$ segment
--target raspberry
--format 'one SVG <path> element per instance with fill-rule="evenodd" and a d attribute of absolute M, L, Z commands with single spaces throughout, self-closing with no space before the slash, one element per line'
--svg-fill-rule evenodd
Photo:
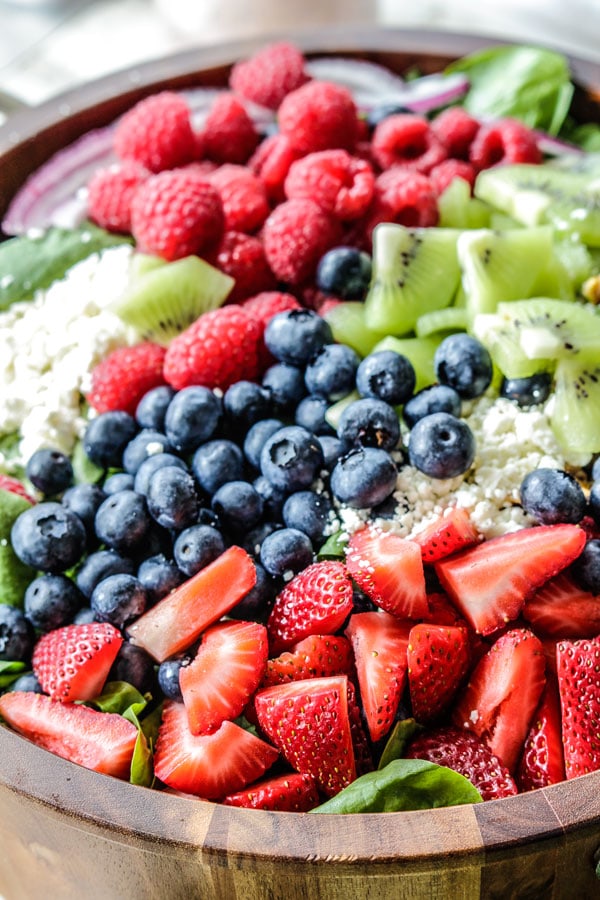
<path fill-rule="evenodd" d="M 306 199 L 288 200 L 281 204 L 270 214 L 263 227 L 263 241 L 267 260 L 276 277 L 282 281 L 292 285 L 299 285 L 314 275 L 319 260 L 324 253 L 334 245 L 340 236 L 339 226 L 335 220 L 327 214 L 313 201 Z"/>
<path fill-rule="evenodd" d="M 131 202 L 137 188 L 146 180 L 150 173 L 145 167 L 133 160 L 124 160 L 120 164 L 106 168 L 97 170 L 92 176 L 87 186 L 88 193 L 87 202 L 89 217 L 100 226 L 111 232 L 124 233 L 131 233 Z"/>
<path fill-rule="evenodd" d="M 232 90 L 250 101 L 273 110 L 277 109 L 285 96 L 305 83 L 309 78 L 304 68 L 305 60 L 300 50 L 293 44 L 286 42 L 278 42 L 270 45 L 255 54 L 247 60 L 236 63 L 231 71 L 229 83 Z"/>
<path fill-rule="evenodd" d="M 292 147 L 291 143 L 287 137 L 278 133 L 267 138 L 261 143 L 248 162 L 248 168 L 259 177 L 265 186 L 268 197 L 274 204 L 285 200 L 284 187 L 285 179 L 293 162 L 299 158 L 300 154 Z"/>
<path fill-rule="evenodd" d="M 379 167 L 384 170 L 396 165 L 407 166 L 425 174 L 434 166 L 440 163 L 447 155 L 445 148 L 432 130 L 426 118 L 412 113 L 399 113 L 385 118 L 376 126 L 372 140 L 372 154 Z"/>
<path fill-rule="evenodd" d="M 235 280 L 235 284 L 227 299 L 227 303 L 238 303 L 260 291 L 269 290 L 275 286 L 275 278 L 267 263 L 262 242 L 258 237 L 234 231 L 228 231 L 224 235 L 222 240 L 214 255 L 210 260 L 215 266 Z"/>
<path fill-rule="evenodd" d="M 252 120 L 239 100 L 232 93 L 226 93 L 217 97 L 207 115 L 201 135 L 205 156 L 212 160 L 222 163 L 245 163 L 254 151 L 259 141 L 259 136 Z"/>
<path fill-rule="evenodd" d="M 150 171 L 157 172 L 186 164 L 194 158 L 196 143 L 190 120 L 190 112 L 186 101 L 178 94 L 164 90 L 139 102 L 121 118 L 116 128 L 114 139 L 114 150 L 121 159 L 133 159 L 140 163 Z"/>
<path fill-rule="evenodd" d="M 178 169 L 153 175 L 138 188 L 133 198 L 131 210 L 132 232 L 140 251 L 160 256 L 170 261 L 193 254 L 201 254 L 220 241 L 224 228 L 224 215 L 221 200 L 216 188 L 192 170 Z"/>
<path fill-rule="evenodd" d="M 163 367 L 166 351 L 164 347 L 151 342 L 144 342 L 130 347 L 118 348 L 111 353 L 94 368 L 91 375 L 91 386 L 87 396 L 88 403 L 99 413 L 116 410 L 120 410 L 133 414 L 141 398 L 147 391 L 164 384 Z"/>
<path fill-rule="evenodd" d="M 210 177 L 211 184 L 216 188 L 220 195 L 225 216 L 225 229 L 230 230 L 251 233 L 257 230 L 263 223 L 270 211 L 265 186 L 258 176 L 249 171 L 245 166 L 230 164 L 225 164 L 216 170 Z"/>
<path fill-rule="evenodd" d="M 337 148 L 352 150 L 357 140 L 359 131 L 357 112 L 351 92 L 344 87 L 323 81 L 311 81 L 286 96 L 278 110 L 278 120 L 281 133 L 287 136 L 292 146 L 303 155 L 322 150 Z"/>
<path fill-rule="evenodd" d="M 289 310 L 302 308 L 300 304 L 294 295 L 286 292 L 272 290 L 258 293 L 254 296 L 250 297 L 242 304 L 242 308 L 260 323 L 263 329 L 274 315 Z"/>
<path fill-rule="evenodd" d="M 535 135 L 529 128 L 517 120 L 505 118 L 480 128 L 470 148 L 470 161 L 477 170 L 485 169 L 498 164 L 521 163 L 541 163 L 542 155 L 538 147 Z"/>
<path fill-rule="evenodd" d="M 480 123 L 460 106 L 446 108 L 431 121 L 431 128 L 434 133 L 444 145 L 450 157 L 463 160 L 468 160 L 470 146 L 480 127 Z"/>
<path fill-rule="evenodd" d="M 372 168 L 368 163 L 350 155 L 347 151 L 340 149 L 332 149 L 311 154 L 293 163 L 284 184 L 285 193 L 288 199 L 312 199 L 326 212 L 330 213 L 341 220 L 350 220 L 358 218 L 366 212 L 373 197 L 375 178 Z"/>
<path fill-rule="evenodd" d="M 410 227 L 423 227 L 437 224 L 438 218 L 437 194 L 431 180 L 425 175 L 407 168 L 397 166 L 382 173 L 376 178 L 375 199 L 366 228 L 366 237 L 370 237 L 375 226 L 381 222 L 394 222 Z"/>
<path fill-rule="evenodd" d="M 259 321 L 237 305 L 227 305 L 218 309 L 206 312 L 187 329 L 171 341 L 166 353 L 164 368 L 164 377 L 169 384 L 177 390 L 193 384 L 200 384 L 212 389 L 217 388 L 224 390 L 238 380 L 257 380 L 261 372 L 260 351 L 263 329 Z"/>
<path fill-rule="evenodd" d="M 469 183 L 471 189 L 474 184 L 476 173 L 474 167 L 469 163 L 465 161 L 457 159 L 446 159 L 436 166 L 430 171 L 428 176 L 432 183 L 438 195 L 442 193 L 456 177 L 462 178 Z"/>
<path fill-rule="evenodd" d="M 24 485 L 17 479 L 7 475 L 0 473 L 0 490 L 4 490 L 19 496 L 31 503 L 35 503 L 35 499 L 28 493 Z"/>

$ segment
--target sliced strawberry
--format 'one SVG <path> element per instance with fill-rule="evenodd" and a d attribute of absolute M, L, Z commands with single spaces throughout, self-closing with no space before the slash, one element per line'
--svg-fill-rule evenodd
<path fill-rule="evenodd" d="M 528 528 L 494 538 L 450 557 L 446 557 L 435 563 L 435 570 L 442 585 L 464 616 L 479 634 L 490 634 L 518 616 L 525 601 L 536 589 L 571 563 L 580 553 L 585 543 L 585 532 L 576 525 L 560 524 Z"/>
<path fill-rule="evenodd" d="M 463 549 L 468 546 L 479 542 L 480 536 L 466 509 L 451 507 L 445 513 L 423 530 L 413 536 L 413 540 L 420 545 L 424 564 L 430 564 L 446 556 Z"/>
<path fill-rule="evenodd" d="M 556 680 L 549 676 L 547 683 L 527 737 L 516 775 L 516 780 L 521 791 L 527 791 L 548 786 L 565 780 L 565 771 L 562 739 L 560 702 Z"/>
<path fill-rule="evenodd" d="M 131 761 L 138 733 L 136 727 L 125 718 L 117 714 L 101 712 L 78 704 L 62 703 L 39 693 L 13 691 L 0 696 L 0 715 L 13 729 L 39 746 L 63 758 L 92 770 L 124 779 L 129 779 Z"/>
<path fill-rule="evenodd" d="M 598 737 L 600 733 L 600 635 L 592 640 L 560 641 L 557 645 L 557 667 L 562 716 L 562 736 L 564 749 L 566 778 L 570 779 L 600 768 L 600 743 Z"/>
<path fill-rule="evenodd" d="M 308 775 L 295 772 L 266 779 L 249 786 L 244 790 L 226 795 L 221 801 L 224 805 L 265 810 L 291 812 L 306 812 L 317 806 L 320 801 L 314 778 Z"/>
<path fill-rule="evenodd" d="M 459 613 L 446 594 L 442 592 L 434 592 L 427 595 L 427 600 L 429 609 L 428 613 L 424 618 L 425 621 L 440 625 L 447 625 L 451 626 L 460 625 L 467 627 L 466 620 Z"/>
<path fill-rule="evenodd" d="M 68 702 L 89 700 L 100 694 L 112 665 L 123 642 L 123 638 L 119 630 L 109 623 L 92 622 L 88 624 L 75 624 L 55 629 L 43 635 L 36 644 L 32 659 L 32 668 L 44 691 L 54 699 Z"/>
<path fill-rule="evenodd" d="M 30 504 L 34 504 L 36 501 L 29 493 L 21 481 L 13 477 L 0 473 L 0 490 L 4 490 L 17 495 L 28 501 Z"/>
<path fill-rule="evenodd" d="M 208 735 L 193 735 L 189 729 L 187 713 L 183 704 L 171 701 L 165 701 L 154 757 L 154 769 L 157 778 L 169 787 L 210 800 L 216 799 L 239 790 L 262 777 L 279 756 L 277 750 L 264 741 L 232 722 L 226 720 L 217 731 Z"/>
<path fill-rule="evenodd" d="M 351 673 L 353 664 L 352 650 L 349 641 L 344 636 L 328 635 L 311 635 L 296 644 L 289 650 L 272 659 L 268 659 L 261 687 L 316 677 L 326 677 L 334 675 Z"/>
<path fill-rule="evenodd" d="M 250 556 L 239 546 L 231 546 L 216 559 L 153 606 L 127 629 L 132 643 L 145 649 L 156 661 L 160 662 L 186 649 L 194 643 L 203 631 L 232 609 L 254 586 L 256 579 L 256 568 Z"/>
<path fill-rule="evenodd" d="M 353 594 L 350 576 L 344 564 L 336 560 L 326 560 L 310 565 L 294 577 L 277 596 L 267 623 L 271 652 L 277 654 L 310 635 L 333 633 L 340 628 L 353 608 Z"/>
<path fill-rule="evenodd" d="M 510 773 L 485 742 L 472 733 L 451 727 L 444 727 L 420 734 L 412 741 L 405 755 L 412 759 L 423 759 L 453 769 L 469 779 L 480 792 L 483 800 L 501 799 L 518 793 L 516 785 Z"/>
<path fill-rule="evenodd" d="M 374 766 L 371 746 L 366 731 L 360 706 L 357 697 L 357 693 L 353 683 L 349 678 L 347 695 L 348 699 L 348 712 L 355 759 L 356 773 L 357 777 L 368 772 L 373 771 Z"/>
<path fill-rule="evenodd" d="M 473 670 L 468 683 L 455 705 L 452 715 L 452 722 L 458 727 L 472 731 L 488 744 L 493 752 L 510 771 L 514 771 L 545 685 L 545 659 L 542 644 L 532 631 L 524 629 L 513 629 L 500 636 Z"/>
<path fill-rule="evenodd" d="M 348 542 L 346 564 L 354 580 L 373 602 L 386 611 L 401 618 L 423 618 L 428 612 L 423 565 L 420 547 L 417 543 L 387 532 L 383 532 L 371 527 L 365 527 L 354 533 Z"/>
<path fill-rule="evenodd" d="M 410 631 L 407 651 L 409 688 L 413 715 L 417 721 L 424 724 L 433 720 L 446 710 L 466 675 L 470 660 L 469 643 L 467 630 L 459 626 L 447 626 L 431 624 L 417 624 Z"/>
<path fill-rule="evenodd" d="M 406 652 L 410 625 L 386 612 L 359 612 L 350 617 L 345 633 L 352 644 L 362 704 L 370 736 L 374 742 L 382 738 L 392 727 L 406 680 L 407 664 Z"/>
<path fill-rule="evenodd" d="M 570 639 L 592 638 L 600 633 L 600 596 L 594 595 L 578 586 L 566 572 L 562 572 L 542 586 L 523 606 L 522 615 L 534 628 L 537 633 L 550 637 Z"/>
<path fill-rule="evenodd" d="M 356 770 L 348 708 L 348 680 L 346 676 L 334 676 L 329 678 L 309 679 L 268 687 L 255 695 L 255 706 L 260 727 L 279 749 L 290 765 L 299 772 L 313 776 L 322 791 L 330 797 L 355 780 Z"/>
<path fill-rule="evenodd" d="M 195 657 L 189 665 L 181 668 L 179 680 L 190 729 L 193 734 L 205 734 L 215 732 L 226 719 L 233 719 L 240 715 L 249 699 L 256 689 L 263 676 L 267 659 L 268 645 L 266 629 L 261 623 L 232 620 L 218 623 L 206 630 Z"/>

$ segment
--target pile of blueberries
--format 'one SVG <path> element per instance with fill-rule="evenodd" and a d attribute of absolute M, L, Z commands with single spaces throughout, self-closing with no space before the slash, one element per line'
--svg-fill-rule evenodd
<path fill-rule="evenodd" d="M 266 327 L 265 344 L 275 360 L 259 383 L 239 381 L 221 395 L 200 385 L 175 391 L 164 385 L 144 395 L 133 416 L 121 411 L 103 413 L 90 421 L 82 441 L 86 455 L 104 474 L 98 483 L 73 484 L 72 461 L 52 448 L 36 452 L 27 465 L 27 477 L 44 496 L 42 501 L 23 512 L 13 526 L 11 538 L 16 556 L 41 573 L 26 590 L 24 612 L 12 611 L 13 625 L 1 624 L 15 639 L 10 650 L 0 647 L 0 658 L 28 659 L 35 635 L 75 622 L 108 621 L 122 630 L 157 601 L 216 558 L 232 542 L 243 546 L 257 562 L 257 584 L 230 615 L 265 621 L 273 599 L 288 577 L 309 565 L 332 529 L 336 504 L 372 509 L 379 515 L 394 515 L 394 492 L 398 470 L 406 461 L 432 477 L 445 478 L 467 471 L 473 460 L 476 442 L 460 414 L 462 399 L 480 395 L 490 383 L 493 368 L 485 347 L 464 333 L 444 339 L 434 358 L 438 383 L 415 393 L 415 371 L 408 359 L 392 351 L 374 352 L 361 360 L 349 346 L 334 343 L 329 324 L 313 311 L 302 309 L 277 314 Z M 125 642 L 112 675 L 146 690 L 154 672 L 152 661 L 138 648 Z M 177 696 L 179 660 L 159 667 L 159 681 L 166 696 Z M 353 398 L 344 407 L 334 430 L 326 415 L 334 403 L 349 396 Z M 405 448 L 401 431 L 400 408 L 411 433 Z"/>

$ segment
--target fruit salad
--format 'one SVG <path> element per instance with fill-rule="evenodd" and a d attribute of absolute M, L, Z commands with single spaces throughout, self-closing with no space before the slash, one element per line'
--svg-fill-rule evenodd
<path fill-rule="evenodd" d="M 572 84 L 565 58 L 538 48 L 501 46 L 467 56 L 439 74 L 402 78 L 373 63 L 307 57 L 292 43 L 281 41 L 232 66 L 226 89 L 150 94 L 111 125 L 79 140 L 36 171 L 8 206 L 0 252 L 0 337 L 3 343 L 0 410 L 0 713 L 3 723 L 47 750 L 92 770 L 148 787 L 232 806 L 314 813 L 380 812 L 486 801 L 543 787 L 599 769 L 600 687 L 600 127 L 571 119 Z"/>

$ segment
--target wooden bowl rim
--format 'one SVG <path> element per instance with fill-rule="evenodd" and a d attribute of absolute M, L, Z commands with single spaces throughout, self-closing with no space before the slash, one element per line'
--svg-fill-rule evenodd
<path fill-rule="evenodd" d="M 538 791 L 476 805 L 398 813 L 334 816 L 243 810 L 139 787 L 94 772 L 57 757 L 0 726 L 0 792 L 7 791 L 84 831 L 109 832 L 111 839 L 127 842 L 147 839 L 157 847 L 178 845 L 212 855 L 225 853 L 245 859 L 287 860 L 291 863 L 336 866 L 341 870 L 368 861 L 374 868 L 418 864 L 428 866 L 432 861 L 480 857 L 518 847 L 522 852 L 541 841 L 564 840 L 570 832 L 597 831 L 600 824 L 600 771 Z M 122 70 L 64 93 L 34 108 L 15 113 L 0 130 L 0 207 L 6 203 L 29 173 L 61 146 L 94 127 L 108 124 L 136 100 L 165 86 L 183 88 L 202 83 L 207 72 L 218 71 L 270 41 L 290 36 L 276 35 L 190 50 Z M 447 60 L 486 46 L 511 42 L 488 37 L 418 29 L 367 28 L 356 26 L 297 32 L 293 39 L 308 55 L 353 53 L 374 58 L 384 54 L 408 58 L 429 56 Z M 574 79 L 588 90 L 599 91 L 598 67 L 593 62 L 568 56 Z M 27 156 L 30 164 L 15 173 L 15 160 Z"/>

